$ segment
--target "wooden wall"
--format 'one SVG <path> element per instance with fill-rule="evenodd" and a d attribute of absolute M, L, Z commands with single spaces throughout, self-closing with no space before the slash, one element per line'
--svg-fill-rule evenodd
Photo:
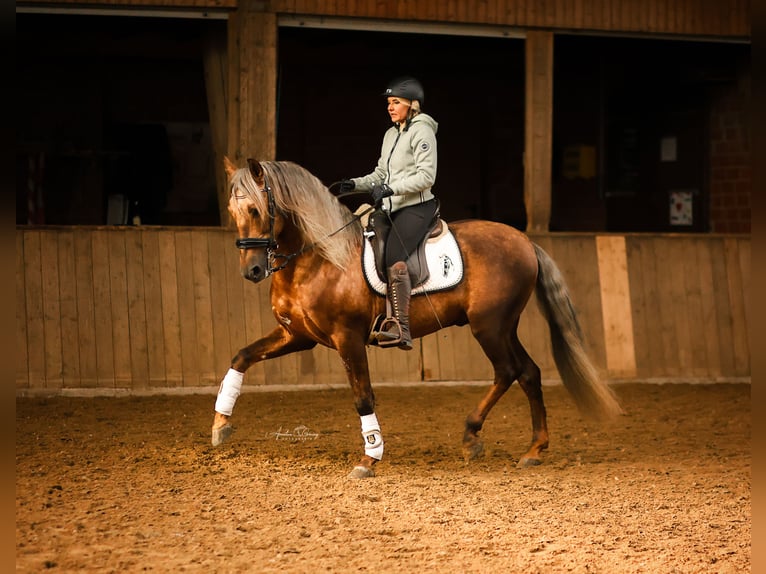
<path fill-rule="evenodd" d="M 279 13 L 313 14 L 331 16 L 356 16 L 360 17 L 499 25 L 515 27 L 606 31 L 615 30 L 630 32 L 736 36 L 750 37 L 750 0 L 724 0 L 720 1 L 694 0 L 454 0 L 400 0 L 385 2 L 374 0 L 340 0 L 333 2 L 318 2 L 310 0 L 272 0 L 271 9 Z"/>
<path fill-rule="evenodd" d="M 233 9 L 247 5 L 266 12 L 308 15 L 479 24 L 532 28 L 716 36 L 750 37 L 750 0 L 453 0 L 342 0 L 328 1 L 306 0 L 274 0 L 270 1 L 242 0 L 20 0 L 17 5 L 53 5 L 104 6 L 144 8 Z"/>
<path fill-rule="evenodd" d="M 16 234 L 17 393 L 59 393 L 71 390 L 93 393 L 167 391 L 217 386 L 235 351 L 275 326 L 268 300 L 268 284 L 254 285 L 240 278 L 233 231 L 214 228 L 18 228 Z M 748 332 L 750 273 L 750 237 L 742 236 L 543 234 L 531 236 L 552 255 L 568 281 L 593 360 L 609 380 L 637 379 L 719 380 L 751 376 Z M 374 382 L 461 381 L 490 380 L 493 373 L 467 327 L 454 327 L 417 341 L 414 353 L 369 349 Z M 322 347 L 256 365 L 247 375 L 246 385 L 294 384 L 345 384 L 345 374 L 336 353 Z M 533 301 L 523 316 L 520 337 L 542 369 L 544 380 L 558 380 L 551 356 L 547 329 Z"/>
<path fill-rule="evenodd" d="M 716 381 L 751 377 L 748 329 L 750 310 L 750 237 L 739 235 L 600 235 L 585 233 L 529 234 L 552 256 L 566 278 L 591 357 L 603 375 L 610 380 L 688 380 Z M 460 327 L 427 337 L 422 341 L 425 380 L 456 380 L 489 379 L 493 375 L 468 327 Z M 519 331 L 521 340 L 542 370 L 544 380 L 559 380 L 551 354 L 547 328 L 533 298 L 522 317 Z"/>

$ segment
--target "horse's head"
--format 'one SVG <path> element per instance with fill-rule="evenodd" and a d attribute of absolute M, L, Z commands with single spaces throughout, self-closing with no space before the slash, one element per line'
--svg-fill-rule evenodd
<path fill-rule="evenodd" d="M 248 167 L 238 169 L 225 157 L 225 169 L 231 188 L 228 209 L 236 225 L 238 232 L 237 246 L 240 250 L 240 266 L 243 277 L 257 283 L 268 277 L 274 269 L 274 250 L 277 246 L 277 239 L 283 227 L 283 219 L 277 211 L 273 194 L 263 167 L 257 160 L 247 159 Z"/>
<path fill-rule="evenodd" d="M 362 236 L 358 219 L 332 195 L 319 179 L 297 164 L 287 161 L 269 161 L 261 163 L 248 158 L 246 168 L 238 168 L 225 158 L 224 164 L 231 188 L 228 209 L 236 224 L 238 232 L 237 246 L 240 250 L 240 261 L 242 276 L 256 283 L 289 265 L 294 266 L 309 258 L 320 257 L 343 270 L 360 250 Z M 283 253 L 276 253 L 277 241 Z"/>

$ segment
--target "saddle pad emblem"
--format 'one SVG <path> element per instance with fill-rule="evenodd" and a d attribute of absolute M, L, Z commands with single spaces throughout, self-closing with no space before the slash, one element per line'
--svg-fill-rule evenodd
<path fill-rule="evenodd" d="M 461 282 L 463 275 L 463 261 L 459 246 L 450 230 L 436 238 L 426 241 L 425 254 L 430 276 L 426 282 L 412 289 L 413 295 L 450 289 Z M 386 285 L 378 276 L 375 266 L 373 249 L 371 248 L 369 239 L 364 239 L 363 244 L 363 252 L 362 259 L 365 278 L 371 289 L 378 294 L 385 296 L 386 292 Z"/>

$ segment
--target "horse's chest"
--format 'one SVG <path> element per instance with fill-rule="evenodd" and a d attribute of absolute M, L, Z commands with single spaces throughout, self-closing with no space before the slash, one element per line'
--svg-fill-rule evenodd
<path fill-rule="evenodd" d="M 291 297 L 281 296 L 272 300 L 272 311 L 277 321 L 282 325 L 290 330 L 303 321 L 304 316 L 304 312 L 301 306 Z"/>
<path fill-rule="evenodd" d="M 272 310 L 275 317 L 280 324 L 294 332 L 302 331 L 307 323 L 311 324 L 310 318 L 311 312 L 311 306 L 301 298 L 299 294 L 293 292 L 293 294 L 280 296 L 272 300 Z"/>

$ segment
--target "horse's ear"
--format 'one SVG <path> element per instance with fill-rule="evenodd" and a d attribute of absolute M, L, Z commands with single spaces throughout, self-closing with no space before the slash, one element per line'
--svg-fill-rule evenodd
<path fill-rule="evenodd" d="M 227 178 L 231 178 L 232 174 L 236 171 L 236 167 L 230 160 L 227 156 L 224 156 L 224 167 Z"/>
<path fill-rule="evenodd" d="M 260 163 L 256 160 L 252 158 L 248 158 L 247 161 L 248 167 L 252 176 L 259 185 L 263 183 L 264 179 L 263 174 L 263 169 Z"/>

